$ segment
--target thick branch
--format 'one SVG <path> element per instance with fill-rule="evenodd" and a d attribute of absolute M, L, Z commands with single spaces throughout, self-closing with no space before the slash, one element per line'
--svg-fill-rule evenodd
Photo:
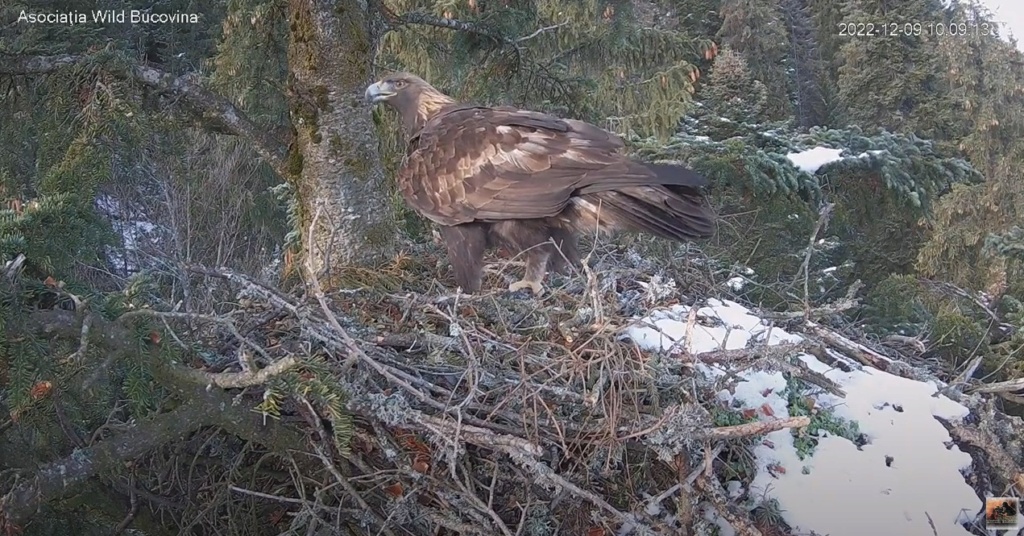
<path fill-rule="evenodd" d="M 810 422 L 810 418 L 806 416 L 799 416 L 785 419 L 777 419 L 769 421 L 760 421 L 732 426 L 714 428 L 708 431 L 708 436 L 718 439 L 755 436 L 765 434 L 786 428 L 800 428 L 809 426 Z"/>
<path fill-rule="evenodd" d="M 249 140 L 260 155 L 282 178 L 289 177 L 286 164 L 287 146 L 272 135 L 267 128 L 251 121 L 245 114 L 226 99 L 200 86 L 192 75 L 188 74 L 176 77 L 171 74 L 149 66 L 111 62 L 104 66 L 108 71 L 123 78 L 135 81 L 169 96 L 186 102 L 209 129 L 226 132 Z M 85 63 L 95 58 L 84 55 L 56 55 L 52 56 L 0 56 L 0 75 L 27 75 L 48 74 L 63 68 Z"/>
<path fill-rule="evenodd" d="M 883 371 L 888 371 L 890 367 L 890 359 L 861 344 L 847 338 L 812 321 L 807 321 L 804 329 L 809 333 L 819 338 L 827 345 L 855 359 L 861 363 Z"/>
<path fill-rule="evenodd" d="M 79 485 L 98 473 L 117 467 L 125 461 L 140 456 L 150 450 L 168 442 L 184 438 L 189 433 L 209 423 L 219 411 L 217 407 L 193 402 L 138 424 L 116 437 L 100 442 L 93 446 L 77 450 L 64 459 L 43 466 L 33 477 L 22 482 L 0 500 L 0 515 L 6 523 L 20 525 L 35 513 L 38 508 L 46 502 L 67 496 Z"/>
<path fill-rule="evenodd" d="M 244 405 L 237 405 L 233 397 L 222 391 L 207 388 L 211 385 L 227 388 L 255 386 L 268 380 L 275 375 L 285 372 L 298 364 L 298 358 L 289 357 L 278 360 L 264 368 L 246 373 L 212 373 L 196 370 L 183 365 L 169 363 L 153 354 L 141 352 L 130 329 L 118 322 L 90 313 L 92 327 L 90 337 L 93 345 L 111 352 L 115 359 L 145 360 L 155 377 L 164 387 L 183 400 L 203 401 L 207 405 L 219 408 L 218 418 L 211 422 L 238 436 L 266 445 L 276 451 L 304 448 L 305 442 L 300 434 L 272 420 L 264 422 L 261 416 L 248 410 Z M 37 311 L 30 316 L 30 324 L 37 333 L 76 339 L 81 332 L 82 316 L 66 310 Z"/>
<path fill-rule="evenodd" d="M 77 336 L 81 331 L 80 326 L 86 322 L 96 325 L 92 330 L 100 345 L 122 357 L 134 355 L 137 347 L 130 343 L 132 336 L 130 330 L 118 322 L 112 322 L 93 314 L 77 315 L 73 312 L 64 310 L 51 310 L 34 313 L 32 318 L 39 333 L 66 337 Z M 159 360 L 152 360 L 151 365 L 162 367 L 167 380 L 175 384 L 180 384 L 187 390 L 200 386 L 214 385 L 223 388 L 242 388 L 260 385 L 298 365 L 300 360 L 292 355 L 275 361 L 264 368 L 247 372 L 230 372 L 216 373 L 206 372 L 179 365 L 168 365 Z M 121 320 L 138 315 L 127 313 Z M 148 316 L 161 316 L 155 312 Z"/>

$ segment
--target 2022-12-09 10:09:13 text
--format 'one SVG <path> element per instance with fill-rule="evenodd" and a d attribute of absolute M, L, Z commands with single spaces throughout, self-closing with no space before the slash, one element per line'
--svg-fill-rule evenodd
<path fill-rule="evenodd" d="M 943 37 L 996 37 L 1000 35 L 998 22 L 893 22 L 879 21 L 877 22 L 842 22 L 837 24 L 840 37 L 899 37 L 903 36 L 912 37 L 928 36 Z"/>

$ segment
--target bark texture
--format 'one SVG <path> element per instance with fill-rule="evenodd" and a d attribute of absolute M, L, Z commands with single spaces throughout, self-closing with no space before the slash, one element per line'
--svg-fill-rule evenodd
<path fill-rule="evenodd" d="M 372 82 L 372 60 L 379 32 L 374 27 L 375 10 L 364 0 L 289 0 L 289 93 L 292 121 L 297 133 L 289 161 L 298 196 L 302 233 L 313 233 L 304 237 L 302 245 L 324 287 L 333 289 L 345 267 L 351 265 L 371 265 L 390 256 L 395 240 L 395 212 L 389 202 L 371 115 L 362 97 L 366 86 Z M 319 215 L 315 228 L 309 229 L 315 215 Z"/>

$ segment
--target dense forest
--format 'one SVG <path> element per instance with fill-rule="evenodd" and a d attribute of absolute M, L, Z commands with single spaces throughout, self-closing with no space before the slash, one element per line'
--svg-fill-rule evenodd
<path fill-rule="evenodd" d="M 669 489 L 715 506 L 740 534 L 795 534 L 769 505 L 732 506 L 722 493 L 757 433 L 715 434 L 715 427 L 749 424 L 751 418 L 687 392 L 694 370 L 639 355 L 619 329 L 655 306 L 725 297 L 870 363 L 885 355 L 992 405 L 1002 420 L 1024 414 L 1024 57 L 981 3 L 973 0 L 577 0 L 7 0 L 0 13 L 0 534 L 622 534 L 658 523 L 643 518 L 645 499 Z M 395 113 L 363 101 L 365 87 L 393 70 L 413 72 L 459 101 L 511 105 L 591 122 L 620 135 L 639 160 L 682 162 L 709 178 L 708 197 L 719 219 L 713 239 L 682 245 L 634 234 L 593 242 L 582 272 L 554 279 L 552 295 L 460 297 L 431 224 L 407 208 L 393 183 L 407 146 Z M 1024 494 L 1020 443 L 974 445 L 1000 476 L 984 478 L 994 494 Z M 502 290 L 518 265 L 498 251 L 484 287 Z M 677 500 L 675 533 L 717 534 Z M 883 21 L 903 31 L 850 36 L 839 30 Z M 128 15 L 125 22 L 93 21 L 99 12 Z M 658 295 L 654 282 L 669 279 L 674 290 Z"/>

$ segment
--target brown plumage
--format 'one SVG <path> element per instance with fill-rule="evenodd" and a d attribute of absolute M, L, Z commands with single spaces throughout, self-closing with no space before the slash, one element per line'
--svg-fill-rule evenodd
<path fill-rule="evenodd" d="M 580 263 L 575 236 L 580 233 L 626 231 L 645 232 L 676 241 L 707 238 L 713 234 L 714 218 L 700 190 L 707 180 L 683 166 L 641 163 L 626 157 L 624 143 L 618 136 L 584 122 L 511 107 L 488 107 L 457 103 L 415 75 L 398 72 L 366 88 L 367 101 L 390 104 L 399 114 L 408 140 L 408 150 L 396 180 L 405 200 L 417 213 L 439 224 L 458 283 L 466 293 L 480 289 L 485 249 L 504 245 L 515 253 L 526 251 L 526 273 L 524 279 L 510 285 L 509 290 L 529 289 L 539 295 L 546 270 L 564 271 L 568 264 Z"/>

